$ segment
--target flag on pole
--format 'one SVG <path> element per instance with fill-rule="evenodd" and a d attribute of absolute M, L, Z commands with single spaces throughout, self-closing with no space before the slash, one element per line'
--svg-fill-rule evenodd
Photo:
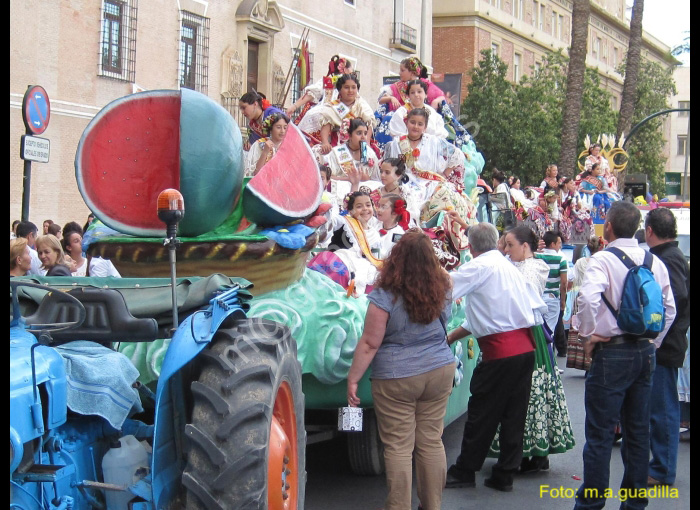
<path fill-rule="evenodd" d="M 300 70 L 300 79 L 299 81 L 300 85 L 300 89 L 305 88 L 309 83 L 311 79 L 310 72 L 310 59 L 309 52 L 308 43 L 305 39 L 301 44 L 298 62 L 298 66 Z"/>

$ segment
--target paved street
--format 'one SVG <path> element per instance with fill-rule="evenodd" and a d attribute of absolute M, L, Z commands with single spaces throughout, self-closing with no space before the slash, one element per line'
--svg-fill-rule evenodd
<path fill-rule="evenodd" d="M 573 450 L 567 453 L 550 457 L 551 468 L 548 473 L 518 476 L 512 493 L 499 493 L 483 486 L 483 479 L 488 476 L 493 460 L 488 458 L 483 470 L 477 475 L 477 489 L 446 489 L 443 499 L 443 510 L 482 509 L 486 508 L 528 510 L 564 509 L 573 507 L 573 500 L 564 498 L 540 497 L 541 486 L 548 485 L 553 489 L 576 489 L 581 482 L 573 478 L 582 476 L 582 450 L 584 442 L 584 414 L 583 404 L 584 384 L 583 371 L 567 370 L 563 377 L 564 385 L 577 444 Z M 342 437 L 332 441 L 309 446 L 307 453 L 308 482 L 306 492 L 306 510 L 378 510 L 382 508 L 386 491 L 383 477 L 359 477 L 351 474 L 345 450 L 345 442 Z M 648 509 L 684 509 L 690 508 L 690 443 L 680 443 L 677 481 L 674 488 L 678 490 L 678 499 L 651 499 Z M 443 438 L 446 446 L 448 464 L 454 461 L 457 456 L 464 422 L 461 418 L 446 429 Z M 611 488 L 618 489 L 622 475 L 622 464 L 618 447 L 613 451 Z M 606 508 L 619 508 L 617 501 L 609 501 Z M 418 502 L 414 490 L 413 508 L 417 508 Z"/>

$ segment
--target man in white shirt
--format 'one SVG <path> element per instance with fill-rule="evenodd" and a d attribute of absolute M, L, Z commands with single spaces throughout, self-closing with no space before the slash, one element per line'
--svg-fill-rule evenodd
<path fill-rule="evenodd" d="M 475 472 L 481 469 L 499 424 L 501 426 L 499 439 L 501 449 L 498 461 L 493 468 L 491 477 L 485 480 L 485 486 L 503 491 L 512 491 L 513 476 L 522 461 L 522 443 L 534 362 L 534 343 L 529 329 L 536 324 L 535 309 L 542 313 L 546 310 L 546 305 L 536 291 L 526 284 L 518 270 L 497 250 L 498 232 L 490 223 L 480 223 L 471 227 L 468 232 L 469 247 L 474 259 L 451 274 L 453 281 L 453 299 L 465 297 L 467 320 L 462 327 L 449 335 L 448 342 L 461 338 L 471 331 L 478 340 L 483 360 L 475 369 L 470 386 L 471 394 L 460 455 L 454 465 L 448 469 L 446 488 L 475 487 Z"/>
<path fill-rule="evenodd" d="M 30 269 L 27 274 L 29 275 L 42 276 L 46 273 L 42 268 L 42 264 L 38 256 L 35 246 L 38 230 L 34 223 L 27 221 L 21 221 L 17 227 L 17 237 L 26 238 L 32 260 Z"/>
<path fill-rule="evenodd" d="M 647 497 L 639 497 L 641 489 L 646 489 L 649 463 L 649 435 L 651 382 L 656 363 L 655 350 L 661 343 L 676 315 L 675 306 L 667 269 L 658 257 L 654 256 L 651 269 L 663 293 L 666 317 L 665 329 L 653 340 L 625 334 L 617 325 L 617 321 L 602 299 L 603 293 L 614 308 L 620 303 L 625 279 L 628 272 L 627 267 L 617 256 L 606 249 L 596 253 L 590 259 L 578 299 L 579 334 L 586 339 L 584 346 L 587 353 L 593 352 L 593 359 L 586 381 L 585 399 L 586 415 L 586 442 L 583 453 L 584 478 L 576 499 L 575 509 L 600 509 L 605 505 L 605 492 L 609 487 L 610 461 L 616 424 L 619 420 L 622 425 L 622 458 L 625 469 L 621 487 L 629 497 L 625 502 L 628 509 L 646 508 L 648 502 Z M 642 218 L 637 208 L 629 202 L 615 202 L 608 211 L 604 227 L 604 236 L 610 247 L 618 248 L 637 265 L 642 264 L 645 252 L 633 237 Z"/>

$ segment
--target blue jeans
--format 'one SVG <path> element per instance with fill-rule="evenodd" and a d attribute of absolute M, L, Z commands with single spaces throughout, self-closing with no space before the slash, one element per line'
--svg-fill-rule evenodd
<path fill-rule="evenodd" d="M 679 436 L 680 408 L 678 399 L 677 384 L 678 368 L 657 365 L 653 376 L 650 409 L 650 444 L 652 456 L 649 466 L 649 475 L 665 484 L 671 484 L 675 483 Z"/>
<path fill-rule="evenodd" d="M 586 418 L 585 425 L 586 443 L 583 451 L 584 473 L 583 483 L 577 493 L 576 509 L 602 509 L 605 505 L 607 491 L 610 496 L 609 477 L 616 422 L 621 421 L 623 438 L 621 453 L 625 470 L 621 485 L 625 498 L 619 497 L 622 509 L 641 509 L 647 507 L 648 499 L 636 497 L 639 490 L 647 487 L 649 459 L 649 433 L 650 399 L 652 378 L 655 368 L 655 346 L 648 341 L 606 346 L 595 351 L 585 385 L 585 398 Z M 616 491 L 611 492 L 616 495 L 622 495 Z"/>

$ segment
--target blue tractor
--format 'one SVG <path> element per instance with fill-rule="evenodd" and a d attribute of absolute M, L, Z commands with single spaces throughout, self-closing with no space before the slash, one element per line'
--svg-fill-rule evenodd
<path fill-rule="evenodd" d="M 246 318 L 247 281 L 217 275 L 177 282 L 177 293 L 186 285 L 190 303 L 178 327 L 172 330 L 172 317 L 165 319 L 171 288 L 169 280 L 89 279 L 80 287 L 70 278 L 45 278 L 40 285 L 25 279 L 11 279 L 10 368 L 10 508 L 52 510 L 197 508 L 216 509 L 268 508 L 303 509 L 305 483 L 303 405 L 300 367 L 296 354 L 296 345 L 287 328 L 271 321 Z M 128 380 L 125 392 L 123 373 L 113 341 L 147 342 L 168 337 L 170 341 L 155 392 Z M 140 401 L 129 407 L 129 398 Z M 151 305 L 165 307 L 155 312 Z"/>

